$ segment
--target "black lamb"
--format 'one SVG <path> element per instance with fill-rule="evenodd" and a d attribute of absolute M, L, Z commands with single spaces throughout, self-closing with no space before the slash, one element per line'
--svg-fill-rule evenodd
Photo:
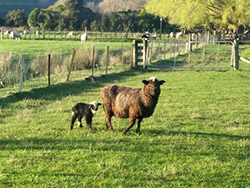
<path fill-rule="evenodd" d="M 91 130 L 92 128 L 92 119 L 96 112 L 97 112 L 99 104 L 100 106 L 101 104 L 101 103 L 94 101 L 89 104 L 85 103 L 77 103 L 72 109 L 72 117 L 70 129 L 72 130 L 74 125 L 75 120 L 78 119 L 78 123 L 79 127 L 83 127 L 82 124 L 81 119 L 82 121 L 83 116 L 85 116 L 86 128 Z"/>

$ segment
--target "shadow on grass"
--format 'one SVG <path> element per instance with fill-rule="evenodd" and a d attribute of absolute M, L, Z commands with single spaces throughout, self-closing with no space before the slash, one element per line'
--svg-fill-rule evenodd
<path fill-rule="evenodd" d="M 222 134 L 217 133 L 213 133 L 199 132 L 193 132 L 177 131 L 173 131 L 157 130 L 144 130 L 150 134 L 155 135 L 173 135 L 171 136 L 178 135 L 182 135 L 186 136 L 190 135 L 203 137 L 207 137 L 222 138 L 232 139 L 237 140 L 246 139 L 250 139 L 250 136 L 235 135 L 220 133 Z"/>
<path fill-rule="evenodd" d="M 212 156 L 216 155 L 223 160 L 228 157 L 232 157 L 240 159 L 245 159 L 249 157 L 244 147 L 240 147 L 236 145 L 232 145 L 228 146 L 228 142 L 224 143 L 217 137 L 235 138 L 234 139 L 246 138 L 247 137 L 221 134 L 199 133 L 171 132 L 170 131 L 170 135 L 182 135 L 183 137 L 178 138 L 178 142 L 176 139 L 170 140 L 168 142 L 158 141 L 151 142 L 146 139 L 140 139 L 133 137 L 123 137 L 119 139 L 100 139 L 93 138 L 71 139 L 37 138 L 27 138 L 18 140 L 14 139 L 0 139 L 0 151 L 7 151 L 24 150 L 28 152 L 31 152 L 35 150 L 40 151 L 48 150 L 57 152 L 63 151 L 70 152 L 76 150 L 83 150 L 88 153 L 98 154 L 103 155 L 103 152 L 115 152 L 134 153 L 151 155 L 152 153 L 157 152 L 158 154 L 162 154 L 166 156 L 176 154 L 174 155 L 197 156 Z M 201 142 L 191 143 L 185 138 L 186 134 L 194 134 L 202 137 Z M 215 137 L 211 141 L 210 136 Z M 235 152 L 236 149 L 241 152 Z M 211 150 L 207 150 L 208 146 Z"/>

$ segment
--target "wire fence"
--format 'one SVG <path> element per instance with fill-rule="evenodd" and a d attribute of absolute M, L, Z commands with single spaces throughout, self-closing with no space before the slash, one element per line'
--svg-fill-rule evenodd
<path fill-rule="evenodd" d="M 21 91 L 27 89 L 39 87 L 45 87 L 51 84 L 55 84 L 73 80 L 82 80 L 91 77 L 91 79 L 96 76 L 106 75 L 130 69 L 131 61 L 132 61 L 131 57 L 132 49 L 126 49 L 125 51 L 122 45 L 120 49 L 113 49 L 107 46 L 106 50 L 99 50 L 97 46 L 92 48 L 76 50 L 75 52 L 62 54 L 50 54 L 43 56 L 31 58 L 13 56 L 13 54 L 0 54 L 0 81 L 4 86 L 0 91 L 8 90 L 15 91 Z"/>
<path fill-rule="evenodd" d="M 0 53 L 0 91 L 5 91 L 7 90 L 16 92 L 32 88 L 43 87 L 68 81 L 75 80 L 89 79 L 92 80 L 96 76 L 106 75 L 119 72 L 130 69 L 133 64 L 133 47 L 131 44 L 131 48 L 124 49 L 122 45 L 120 49 L 113 49 L 108 46 L 104 50 L 94 46 L 92 48 L 75 50 L 76 52 L 60 54 L 50 54 L 32 58 L 22 57 L 18 57 L 10 53 Z M 190 40 L 153 40 L 148 43 L 147 58 L 149 63 L 148 68 L 155 68 L 163 70 L 179 69 L 183 68 L 196 69 L 202 69 L 206 68 L 215 69 L 228 69 L 234 66 L 235 58 L 235 44 L 231 41 L 218 41 L 214 38 L 209 37 L 205 35 L 202 35 L 194 41 L 189 37 Z M 245 70 L 250 70 L 250 65 L 245 63 L 241 63 L 241 67 Z"/>

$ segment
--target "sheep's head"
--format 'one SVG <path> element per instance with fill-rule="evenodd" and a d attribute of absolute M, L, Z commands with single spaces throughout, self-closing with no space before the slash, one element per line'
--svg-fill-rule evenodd
<path fill-rule="evenodd" d="M 160 80 L 160 82 L 156 77 L 152 77 L 150 78 L 147 80 L 145 80 L 141 81 L 145 84 L 143 89 L 145 93 L 146 93 L 152 96 L 159 96 L 160 94 L 160 86 L 164 83 L 166 82 L 164 80 Z"/>

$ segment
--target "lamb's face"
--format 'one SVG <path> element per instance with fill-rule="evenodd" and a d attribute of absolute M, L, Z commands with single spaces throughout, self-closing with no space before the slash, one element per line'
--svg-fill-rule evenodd
<path fill-rule="evenodd" d="M 103 105 L 101 103 L 94 101 L 90 103 L 90 109 L 93 115 L 97 112 L 98 108 L 99 105 Z"/>
<path fill-rule="evenodd" d="M 152 96 L 159 96 L 160 94 L 160 86 L 164 83 L 166 82 L 163 80 L 159 81 L 157 78 L 153 77 L 152 76 L 149 80 L 145 80 L 141 81 L 145 84 L 144 88 L 144 92 L 145 92 Z"/>

